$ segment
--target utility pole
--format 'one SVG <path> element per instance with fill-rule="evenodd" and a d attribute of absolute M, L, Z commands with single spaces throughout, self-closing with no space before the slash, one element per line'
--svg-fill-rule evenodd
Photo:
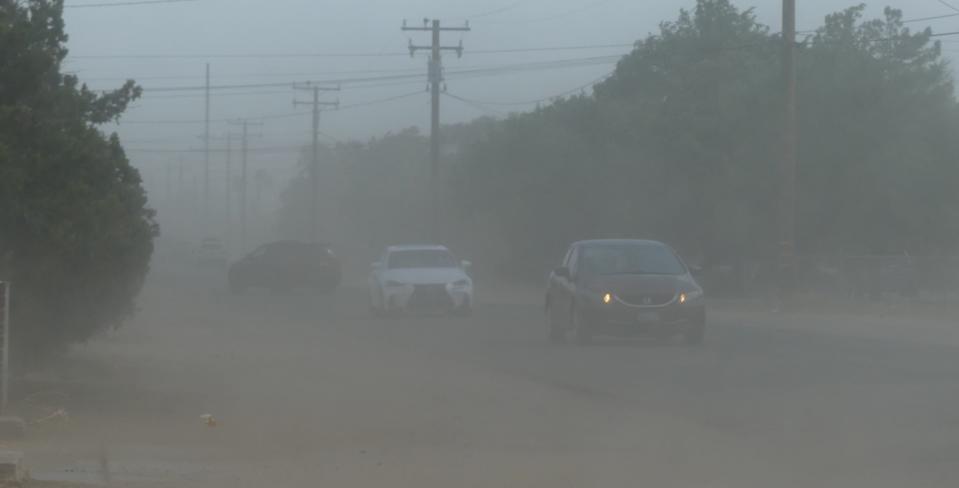
<path fill-rule="evenodd" d="M 232 188 L 233 184 L 232 177 L 232 165 L 233 139 L 236 134 L 232 132 L 228 131 L 225 137 L 217 136 L 211 136 L 211 141 L 226 140 L 225 152 L 226 154 L 225 165 L 224 190 L 224 210 L 225 218 L 224 222 L 225 234 L 227 241 L 232 241 Z"/>
<path fill-rule="evenodd" d="M 204 146 L 204 165 L 203 188 L 203 213 L 204 225 L 208 224 L 210 213 L 210 173 L 209 169 L 210 159 L 210 64 L 206 63 L 205 90 L 205 119 Z"/>
<path fill-rule="evenodd" d="M 294 86 L 294 89 L 305 90 L 310 90 L 314 93 L 312 102 L 303 102 L 295 100 L 293 102 L 294 107 L 304 105 L 312 105 L 313 109 L 312 126 L 312 160 L 310 168 L 311 191 L 310 204 L 310 238 L 313 243 L 318 239 L 317 230 L 319 191 L 319 124 L 320 120 L 321 106 L 326 106 L 339 107 L 339 101 L 333 102 L 321 102 L 319 99 L 320 91 L 340 91 L 339 87 L 331 88 L 316 86 Z"/>
<path fill-rule="evenodd" d="M 431 91 L 430 178 L 431 208 L 431 219 L 430 226 L 433 237 L 438 243 L 441 239 L 440 232 L 440 208 L 441 204 L 439 182 L 440 136 L 440 96 L 443 79 L 441 51 L 455 51 L 458 57 L 462 57 L 463 49 L 462 41 L 458 46 L 442 46 L 440 38 L 443 31 L 456 31 L 465 32 L 471 30 L 468 23 L 461 27 L 441 27 L 440 20 L 434 19 L 430 23 L 429 19 L 423 19 L 423 27 L 407 27 L 405 20 L 401 31 L 426 31 L 432 33 L 432 42 L 430 46 L 422 46 L 414 45 L 410 39 L 409 50 L 412 58 L 418 50 L 430 50 L 431 54 L 428 66 L 428 77 Z"/>
<path fill-rule="evenodd" d="M 172 173 L 173 169 L 172 164 L 173 163 L 167 162 L 166 166 L 165 185 L 165 196 L 164 203 L 166 207 L 170 207 L 173 203 L 172 184 Z"/>
<path fill-rule="evenodd" d="M 263 123 L 252 123 L 245 119 L 231 123 L 242 127 L 241 146 L 241 161 L 240 206 L 240 244 L 241 252 L 246 252 L 247 224 L 247 214 L 248 170 L 248 143 L 249 135 L 248 128 L 252 125 L 261 126 Z"/>
<path fill-rule="evenodd" d="M 227 233 L 229 234 L 232 223 L 232 140 L 233 134 L 228 132 L 226 137 L 227 143 L 226 149 L 225 178 L 225 192 L 226 206 L 225 205 Z"/>
<path fill-rule="evenodd" d="M 781 283 L 784 295 L 789 293 L 796 275 L 795 237 L 796 213 L 797 133 L 797 90 L 795 53 L 796 47 L 796 13 L 795 0 L 783 0 L 782 34 L 783 40 L 784 114 L 782 148 L 782 172 L 780 214 L 780 263 Z"/>

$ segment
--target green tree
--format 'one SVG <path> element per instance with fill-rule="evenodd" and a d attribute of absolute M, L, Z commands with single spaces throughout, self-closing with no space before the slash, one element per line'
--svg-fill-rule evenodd
<path fill-rule="evenodd" d="M 1 1 L 0 6 L 0 277 L 15 283 L 13 310 L 15 324 L 13 340 L 21 361 L 37 360 L 40 354 L 86 339 L 100 329 L 116 325 L 134 310 L 134 299 L 142 285 L 152 252 L 152 241 L 157 231 L 137 170 L 130 166 L 116 134 L 106 137 L 96 126 L 117 119 L 141 90 L 131 81 L 112 93 L 93 93 L 74 77 L 61 73 L 61 64 L 67 53 L 61 0 Z"/>
<path fill-rule="evenodd" d="M 446 208 L 453 209 L 458 249 L 471 245 L 508 271 L 536 277 L 555 263 L 569 241 L 582 238 L 633 236 L 665 239 L 686 254 L 703 255 L 707 265 L 771 257 L 777 250 L 783 94 L 780 36 L 758 22 L 751 10 L 739 10 L 728 0 L 698 0 L 693 10 L 681 10 L 675 21 L 662 23 L 658 32 L 643 39 L 591 93 L 581 93 L 493 123 L 467 124 L 457 158 L 448 159 Z M 901 12 L 888 8 L 881 19 L 863 21 L 861 5 L 833 14 L 799 46 L 799 164 L 798 251 L 803 254 L 954 252 L 959 244 L 959 169 L 954 156 L 959 150 L 959 114 L 951 74 L 928 30 L 914 33 L 903 25 Z M 367 208 L 364 221 L 406 222 L 399 209 L 426 188 L 401 184 L 413 171 L 415 182 L 425 174 L 425 140 L 417 138 L 417 151 L 405 152 L 389 137 L 347 150 L 356 152 L 343 187 L 356 206 L 400 192 Z M 397 235 L 395 229 L 382 232 L 386 238 Z"/>
<path fill-rule="evenodd" d="M 579 96 L 503 120 L 486 141 L 474 145 L 464 157 L 463 191 L 473 197 L 465 200 L 471 211 L 497 223 L 514 254 L 508 258 L 511 269 L 526 263 L 541 271 L 566 241 L 581 237 L 631 235 L 663 238 L 688 253 L 702 254 L 708 261 L 728 261 L 772 255 L 776 247 L 782 106 L 781 38 L 757 22 L 750 10 L 740 11 L 727 0 L 699 0 L 692 11 L 682 10 L 676 21 L 662 23 L 658 33 L 641 40 L 591 96 Z M 950 72 L 928 30 L 916 33 L 903 26 L 901 12 L 888 8 L 883 19 L 862 21 L 862 5 L 826 17 L 824 25 L 800 47 L 799 252 L 807 254 L 836 254 L 844 252 L 917 253 L 954 252 L 959 240 L 959 197 L 953 189 L 959 177 L 956 155 L 957 107 Z"/>
<path fill-rule="evenodd" d="M 800 224 L 801 248 L 809 252 L 931 253 L 954 251 L 957 241 L 957 198 L 954 190 L 957 179 L 956 151 L 957 109 L 950 69 L 940 55 L 939 43 L 931 43 L 930 30 L 913 33 L 902 24 L 902 11 L 886 9 L 884 18 L 862 22 L 862 5 L 828 16 L 823 26 L 817 30 L 801 53 L 800 105 L 801 125 L 800 170 Z"/>

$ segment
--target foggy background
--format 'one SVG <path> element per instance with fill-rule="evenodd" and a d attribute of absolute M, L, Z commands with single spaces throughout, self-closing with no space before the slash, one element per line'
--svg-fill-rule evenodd
<path fill-rule="evenodd" d="M 322 100 L 340 102 L 340 109 L 323 111 L 320 126 L 323 145 L 367 139 L 415 126 L 428 136 L 429 106 L 426 77 L 427 50 L 409 57 L 407 44 L 429 45 L 429 33 L 400 31 L 402 20 L 418 26 L 424 17 L 441 19 L 445 26 L 459 26 L 469 21 L 472 32 L 444 32 L 442 45 L 464 44 L 463 57 L 444 51 L 447 94 L 441 101 L 441 121 L 445 126 L 481 117 L 504 118 L 510 113 L 531 110 L 557 96 L 591 91 L 590 85 L 611 71 L 635 41 L 657 31 L 660 21 L 675 19 L 679 8 L 693 8 L 694 1 L 649 0 L 639 2 L 627 0 L 375 1 L 330 2 L 306 1 L 201 0 L 190 2 L 83 8 L 93 2 L 67 1 L 66 17 L 70 51 L 65 68 L 93 88 L 109 90 L 132 78 L 144 88 L 144 94 L 116 125 L 103 126 L 105 132 L 117 130 L 133 164 L 141 170 L 162 230 L 160 247 L 172 241 L 196 242 L 209 234 L 225 240 L 233 257 L 276 235 L 275 213 L 289 181 L 301 172 L 301 152 L 311 143 L 310 106 L 293 107 L 292 100 L 309 101 L 311 93 L 291 89 L 294 82 L 318 81 L 342 90 L 322 93 Z M 228 216 L 225 201 L 226 136 L 233 132 L 232 170 L 235 186 L 240 166 L 239 127 L 227 122 L 242 118 L 264 124 L 250 129 L 249 177 L 249 226 L 247 243 L 237 244 L 237 208 Z M 199 213 L 203 180 L 204 74 L 206 63 L 211 65 L 211 214 L 207 220 Z M 880 18 L 885 5 L 903 9 L 906 20 L 957 13 L 936 0 L 870 2 L 863 18 Z M 820 27 L 824 16 L 857 3 L 843 0 L 801 1 L 798 6 L 798 31 Z M 781 12 L 779 0 L 735 2 L 740 9 L 753 8 L 758 20 L 778 32 Z M 949 17 L 906 24 L 916 30 L 931 26 L 936 32 L 953 31 L 959 19 Z M 942 38 L 945 58 L 956 56 L 950 38 Z"/>

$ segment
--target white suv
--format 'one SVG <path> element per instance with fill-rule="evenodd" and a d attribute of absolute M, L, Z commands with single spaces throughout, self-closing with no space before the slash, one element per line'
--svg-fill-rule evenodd
<path fill-rule="evenodd" d="M 470 315 L 473 302 L 473 283 L 466 271 L 470 266 L 469 261 L 457 261 L 447 247 L 436 245 L 406 245 L 388 247 L 377 262 L 373 263 L 369 282 L 371 307 L 377 314 L 387 314 L 408 311 L 439 311 L 462 315 Z"/>

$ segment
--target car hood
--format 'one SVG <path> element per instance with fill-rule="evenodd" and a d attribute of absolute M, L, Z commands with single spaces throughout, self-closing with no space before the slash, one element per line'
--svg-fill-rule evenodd
<path fill-rule="evenodd" d="M 674 293 L 680 291 L 696 290 L 700 289 L 690 275 L 660 275 L 624 274 L 590 277 L 584 281 L 585 286 L 589 289 L 599 292 L 609 292 L 618 295 L 644 293 Z"/>
<path fill-rule="evenodd" d="M 468 278 L 465 272 L 459 268 L 417 268 L 413 269 L 396 269 L 386 270 L 382 275 L 382 279 L 395 281 L 406 284 L 434 284 L 449 283 Z"/>

